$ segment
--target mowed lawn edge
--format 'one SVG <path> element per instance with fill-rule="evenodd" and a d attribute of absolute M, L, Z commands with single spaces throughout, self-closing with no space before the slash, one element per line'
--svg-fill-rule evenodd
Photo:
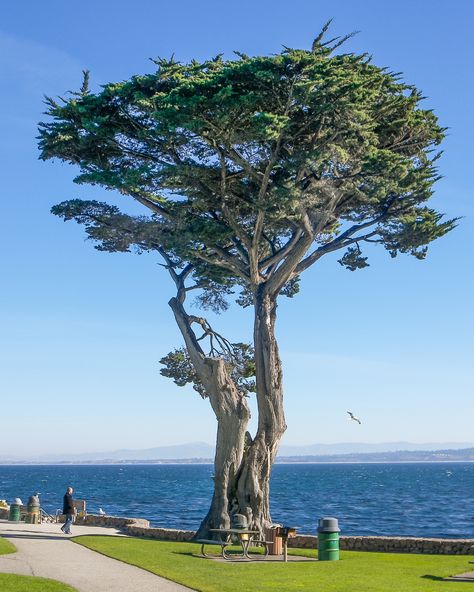
<path fill-rule="evenodd" d="M 0 555 L 15 553 L 17 550 L 15 546 L 9 541 L 1 537 L 0 538 Z"/>
<path fill-rule="evenodd" d="M 76 589 L 69 586 L 58 581 L 49 579 L 0 572 L 0 590 L 3 592 L 77 592 Z M 17 552 L 16 547 L 9 541 L 0 536 L 0 555 L 9 554 Z"/>
<path fill-rule="evenodd" d="M 54 580 L 31 576 L 1 573 L 0 574 L 0 590 L 3 592 L 78 592 L 75 588 L 61 582 Z"/>
<path fill-rule="evenodd" d="M 167 542 L 148 539 L 105 536 L 83 536 L 73 538 L 74 542 L 107 556 L 136 566 L 200 592 L 267 592 L 271 591 L 300 592 L 304 590 L 331 592 L 438 592 L 449 588 L 449 592 L 466 592 L 466 583 L 446 582 L 442 578 L 470 570 L 469 556 L 424 555 L 356 552 L 343 552 L 339 562 L 250 562 L 241 563 L 212 561 L 199 557 L 199 544 Z M 291 554 L 312 557 L 316 557 L 316 550 L 291 550 Z"/>

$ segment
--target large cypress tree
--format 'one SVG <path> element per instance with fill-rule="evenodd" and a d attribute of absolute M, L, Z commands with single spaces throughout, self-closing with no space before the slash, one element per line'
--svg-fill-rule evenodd
<path fill-rule="evenodd" d="M 106 251 L 157 251 L 176 286 L 176 294 L 169 302 L 186 345 L 163 358 L 164 373 L 181 385 L 191 381 L 200 395 L 209 399 L 218 421 L 214 492 L 211 507 L 198 532 L 201 537 L 211 527 L 228 526 L 232 512 L 246 513 L 252 526 L 261 529 L 270 522 L 269 493 L 270 472 L 286 425 L 283 407 L 282 369 L 275 332 L 278 296 L 294 296 L 301 274 L 329 253 L 340 251 L 339 263 L 352 271 L 369 265 L 362 249 L 368 244 L 379 245 L 395 258 L 400 252 L 424 259 L 429 243 L 454 228 L 455 220 L 442 221 L 442 215 L 427 205 L 438 177 L 435 162 L 444 130 L 431 110 L 423 109 L 421 93 L 394 73 L 373 65 L 369 56 L 334 52 L 346 38 L 324 41 L 325 26 L 309 50 L 285 48 L 279 55 L 250 57 L 237 52 L 235 60 L 219 56 L 209 61 L 184 63 L 163 59 L 155 60 L 156 72 L 105 85 L 99 93 L 89 93 L 87 72 L 80 91 L 63 100 L 47 99 L 49 120 L 40 124 L 40 147 L 42 159 L 58 158 L 81 168 L 76 183 L 101 185 L 143 205 L 143 216 L 131 216 L 104 202 L 71 200 L 53 207 L 53 214 L 82 223 L 98 249 Z M 225 311 L 227 299 L 235 293 L 238 304 L 254 308 L 253 345 L 233 343 L 214 331 L 205 318 L 189 314 L 185 308 L 188 291 L 196 290 L 201 307 Z M 246 397 L 254 390 L 258 409 L 258 426 L 253 438 L 246 432 L 250 415 Z"/>

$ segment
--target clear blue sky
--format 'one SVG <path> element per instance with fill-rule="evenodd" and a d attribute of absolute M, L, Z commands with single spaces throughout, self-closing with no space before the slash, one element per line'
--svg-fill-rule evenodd
<path fill-rule="evenodd" d="M 330 257 L 306 273 L 300 296 L 280 304 L 278 330 L 285 369 L 287 422 L 286 444 L 347 441 L 473 441 L 473 215 L 472 186 L 473 6 L 469 1 L 323 2 L 317 0 L 220 2 L 214 1 L 84 1 L 74 6 L 60 1 L 20 1 L 3 8 L 0 29 L 0 81 L 1 123 L 0 146 L 2 233 L 0 311 L 0 453 L 71 452 L 147 447 L 193 441 L 214 442 L 215 424 L 209 405 L 192 391 L 179 389 L 159 375 L 158 359 L 181 341 L 166 303 L 174 289 L 155 257 L 98 253 L 85 241 L 82 228 L 62 222 L 48 213 L 52 204 L 73 197 L 109 199 L 121 204 L 120 198 L 96 188 L 75 186 L 71 181 L 77 171 L 67 164 L 37 161 L 36 124 L 42 118 L 42 94 L 56 95 L 79 86 L 82 68 L 90 69 L 94 86 L 152 70 L 148 57 L 175 55 L 178 60 L 203 59 L 221 52 L 229 56 L 234 49 L 253 55 L 278 52 L 282 45 L 307 48 L 325 21 L 334 16 L 334 34 L 361 31 L 347 46 L 349 50 L 372 53 L 375 63 L 404 73 L 405 79 L 423 89 L 427 103 L 450 129 L 440 167 L 444 178 L 437 186 L 435 205 L 450 216 L 465 216 L 456 230 L 432 246 L 426 262 L 407 257 L 391 260 L 385 252 L 371 252 L 369 268 L 351 274 Z M 234 305 L 227 315 L 213 321 L 233 340 L 248 340 L 252 328 L 249 314 Z M 362 426 L 346 420 L 347 408 L 361 415 Z"/>

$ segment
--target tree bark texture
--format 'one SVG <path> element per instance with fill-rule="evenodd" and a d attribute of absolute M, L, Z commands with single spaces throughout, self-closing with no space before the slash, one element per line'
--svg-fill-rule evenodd
<path fill-rule="evenodd" d="M 238 391 L 222 359 L 205 356 L 191 328 L 188 316 L 178 299 L 172 298 L 170 304 L 186 344 L 187 350 L 195 369 L 204 385 L 217 420 L 217 436 L 215 460 L 214 491 L 210 509 L 197 531 L 196 538 L 209 538 L 209 528 L 228 528 L 234 513 L 246 514 L 250 527 L 261 531 L 271 523 L 269 496 L 271 471 L 281 438 L 286 430 L 283 406 L 282 369 L 275 333 L 276 300 L 262 290 L 255 295 L 254 339 L 256 374 L 256 386 L 258 413 L 258 428 L 254 440 L 250 438 L 247 429 L 250 413 L 246 399 Z"/>
<path fill-rule="evenodd" d="M 190 320 L 181 303 L 176 297 L 169 302 L 185 341 L 186 347 L 192 363 L 205 389 L 217 420 L 217 436 L 214 466 L 214 492 L 210 508 L 196 535 L 197 538 L 209 538 L 209 528 L 230 527 L 232 514 L 239 512 L 236 492 L 237 480 L 240 473 L 250 413 L 246 398 L 239 392 L 230 376 L 223 359 L 206 356 L 202 350 L 191 327 Z"/>
<path fill-rule="evenodd" d="M 269 498 L 271 470 L 276 457 L 280 441 L 286 429 L 283 404 L 282 366 L 275 334 L 276 308 L 276 298 L 271 296 L 262 288 L 257 293 L 255 299 L 254 339 L 256 373 L 256 389 L 258 412 L 258 429 L 255 437 L 245 454 L 237 487 L 240 512 L 246 515 L 251 527 L 261 531 L 272 523 Z"/>

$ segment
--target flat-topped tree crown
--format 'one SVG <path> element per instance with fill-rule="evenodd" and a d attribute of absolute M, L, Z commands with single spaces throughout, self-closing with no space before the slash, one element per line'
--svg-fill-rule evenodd
<path fill-rule="evenodd" d="M 235 59 L 217 58 L 202 62 L 181 63 L 163 59 L 156 60 L 156 72 L 104 86 L 100 93 L 89 93 L 86 79 L 80 92 L 59 103 L 48 98 L 50 120 L 40 126 L 41 159 L 57 158 L 77 164 L 82 169 L 75 182 L 97 184 L 133 197 L 153 212 L 151 218 L 133 219 L 107 209 L 106 204 L 95 204 L 103 212 L 95 218 L 89 215 L 94 203 L 74 201 L 74 214 L 67 202 L 56 207 L 54 213 L 86 222 L 91 235 L 107 249 L 136 243 L 140 248 L 163 248 L 218 284 L 238 284 L 253 293 L 259 285 L 274 295 L 294 284 L 301 273 L 326 253 L 342 249 L 340 263 L 352 270 L 368 265 L 361 248 L 365 242 L 379 243 L 394 256 L 401 251 L 423 259 L 428 243 L 454 228 L 455 220 L 441 221 L 441 215 L 426 205 L 437 177 L 434 150 L 445 134 L 433 112 L 420 106 L 422 96 L 416 88 L 401 81 L 399 75 L 373 65 L 368 55 L 334 54 L 342 39 L 325 44 L 320 34 L 310 51 L 286 48 L 278 55 L 250 57 L 239 53 Z"/>
<path fill-rule="evenodd" d="M 58 158 L 79 165 L 78 183 L 97 184 L 137 200 L 152 212 L 148 216 L 131 216 L 104 202 L 73 200 L 54 206 L 53 213 L 83 224 L 99 249 L 109 251 L 158 251 L 178 290 L 169 302 L 186 349 L 176 349 L 161 359 L 163 374 L 182 386 L 191 382 L 200 395 L 208 399 L 217 421 L 214 493 L 209 511 L 199 528 L 198 537 L 209 538 L 210 529 L 229 526 L 232 514 L 243 512 L 252 528 L 262 531 L 272 523 L 270 512 L 270 473 L 286 424 L 283 406 L 283 371 L 275 334 L 277 295 L 297 292 L 299 275 L 329 252 L 340 251 L 339 262 L 352 271 L 369 265 L 362 249 L 366 243 L 380 244 L 393 256 L 404 252 L 423 259 L 428 243 L 451 230 L 456 220 L 442 221 L 442 216 L 427 205 L 437 178 L 435 149 L 445 134 L 432 111 L 421 108 L 421 94 L 397 75 L 372 64 L 366 55 L 334 54 L 345 38 L 324 42 L 325 25 L 309 51 L 286 48 L 278 55 L 250 57 L 239 53 L 236 58 L 185 63 L 156 59 L 156 72 L 104 87 L 99 93 L 89 93 L 87 73 L 81 90 L 60 103 L 48 98 L 50 119 L 40 127 L 41 158 Z M 252 344 L 232 343 L 214 330 L 206 319 L 188 313 L 184 308 L 189 290 L 197 290 L 200 307 L 225 310 L 227 295 L 240 288 L 238 303 L 254 307 Z M 250 414 L 247 396 L 255 394 L 258 418 L 253 438 L 247 431 Z"/>

